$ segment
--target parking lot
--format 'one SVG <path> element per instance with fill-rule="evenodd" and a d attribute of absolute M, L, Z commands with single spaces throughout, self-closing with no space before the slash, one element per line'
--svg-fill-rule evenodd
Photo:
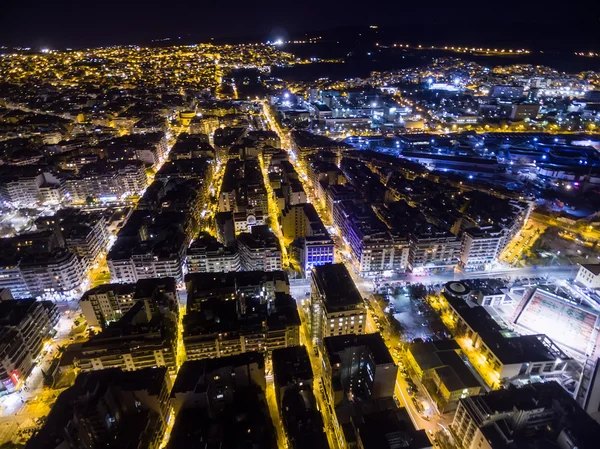
<path fill-rule="evenodd" d="M 389 297 L 389 305 L 392 309 L 394 318 L 398 320 L 403 330 L 403 340 L 410 342 L 417 338 L 425 340 L 430 339 L 439 339 L 446 338 L 446 328 L 436 314 L 423 298 L 411 299 L 408 288 L 404 287 L 394 289 L 394 291 Z"/>

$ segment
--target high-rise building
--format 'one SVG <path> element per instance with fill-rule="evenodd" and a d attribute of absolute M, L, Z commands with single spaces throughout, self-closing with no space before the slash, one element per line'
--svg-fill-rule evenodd
<path fill-rule="evenodd" d="M 356 203 L 350 200 L 335 202 L 333 210 L 333 221 L 350 248 L 353 261 L 361 275 L 375 275 L 393 271 L 404 272 L 408 264 L 409 248 L 406 239 L 391 233 L 385 224 L 380 220 L 366 203 Z"/>
<path fill-rule="evenodd" d="M 55 232 L 61 244 L 81 258 L 85 258 L 90 265 L 95 263 L 106 249 L 109 241 L 109 235 L 106 224 L 106 220 L 102 214 L 97 212 L 86 213 L 77 209 L 62 209 L 52 216 L 42 217 L 36 220 L 36 225 L 38 229 L 49 229 Z"/>
<path fill-rule="evenodd" d="M 167 212 L 159 213 L 143 210 L 135 210 L 126 224 L 120 231 L 117 240 L 107 255 L 107 260 L 112 282 L 135 282 L 140 279 L 163 277 L 173 277 L 179 281 L 183 282 L 186 247 L 191 237 L 184 230 L 188 218 L 185 213 L 177 212 Z"/>
<path fill-rule="evenodd" d="M 497 259 L 501 251 L 505 233 L 498 227 L 490 227 L 488 228 L 470 228 L 464 231 L 461 242 L 460 262 L 459 265 L 466 270 L 482 270 L 490 267 Z"/>
<path fill-rule="evenodd" d="M 349 334 L 364 334 L 366 325 L 366 311 L 363 299 L 356 287 L 346 267 L 342 264 L 332 264 L 328 265 L 314 266 L 311 276 L 311 308 L 309 316 L 310 329 L 313 340 L 320 344 L 325 337 Z"/>
<path fill-rule="evenodd" d="M 326 391 L 331 395 L 330 399 L 332 404 L 339 404 L 347 396 L 353 401 L 383 398 L 393 396 L 397 374 L 397 369 L 380 333 L 360 335 L 341 335 L 324 338 L 324 358 Z"/>
<path fill-rule="evenodd" d="M 268 210 L 267 198 L 267 194 L 262 173 L 258 161 L 254 159 L 244 160 L 236 159 L 232 159 L 227 162 L 219 196 L 219 212 L 237 212 L 244 211 L 248 208 L 252 208 L 264 212 Z"/>

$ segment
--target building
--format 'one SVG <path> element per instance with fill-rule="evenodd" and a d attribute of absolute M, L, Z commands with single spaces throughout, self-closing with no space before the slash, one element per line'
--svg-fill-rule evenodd
<path fill-rule="evenodd" d="M 236 389 L 256 385 L 262 390 L 266 390 L 265 368 L 264 355 L 257 352 L 247 352 L 242 354 L 214 359 L 209 359 L 186 361 L 181 367 L 173 386 L 171 393 L 171 402 L 176 414 L 188 408 L 208 408 L 216 411 L 221 410 L 227 404 L 234 400 L 234 393 Z"/>
<path fill-rule="evenodd" d="M 239 255 L 235 247 L 226 247 L 208 233 L 202 233 L 194 241 L 187 250 L 186 257 L 186 265 L 189 273 L 202 272 L 222 272 L 239 271 L 241 267 Z"/>
<path fill-rule="evenodd" d="M 211 135 L 218 129 L 219 125 L 219 118 L 216 116 L 196 116 L 191 119 L 189 127 L 189 133 L 192 135 L 196 134 L 200 134 Z"/>
<path fill-rule="evenodd" d="M 242 232 L 251 232 L 252 227 L 256 226 L 265 225 L 265 217 L 262 211 L 254 208 L 247 208 L 246 210 L 238 212 L 233 212 L 233 219 L 235 231 L 236 235 Z"/>
<path fill-rule="evenodd" d="M 163 277 L 174 277 L 179 282 L 183 282 L 186 249 L 191 237 L 189 226 L 191 217 L 184 212 L 172 211 L 157 213 L 153 211 L 141 210 L 135 210 L 119 232 L 117 240 L 107 255 L 107 260 L 112 282 L 135 282 L 140 279 Z"/>
<path fill-rule="evenodd" d="M 188 360 L 196 360 L 234 355 L 252 351 L 263 352 L 299 344 L 299 333 L 300 321 L 295 301 L 290 295 L 277 293 L 271 306 L 260 302 L 261 298 L 241 296 L 234 301 L 226 301 L 211 299 L 202 303 L 202 310 L 190 310 L 183 318 L 183 342 Z"/>
<path fill-rule="evenodd" d="M 275 131 L 261 130 L 263 131 L 251 131 L 247 133 L 248 138 L 256 142 L 259 147 L 263 147 L 268 146 L 275 148 L 281 148 L 281 143 L 280 139 L 278 135 Z"/>
<path fill-rule="evenodd" d="M 561 345 L 583 356 L 590 357 L 595 360 L 600 356 L 600 311 L 594 303 L 572 295 L 570 290 L 559 286 L 547 285 L 538 285 L 528 289 L 517 304 L 511 318 L 512 322 L 529 332 L 544 333 Z"/>
<path fill-rule="evenodd" d="M 582 264 L 579 269 L 574 282 L 577 282 L 589 289 L 600 289 L 600 264 Z"/>
<path fill-rule="evenodd" d="M 390 401 L 386 401 L 389 406 L 374 411 L 368 410 L 368 406 L 379 405 L 385 401 L 377 401 L 366 405 L 366 413 L 357 413 L 352 416 L 350 430 L 347 425 L 346 440 L 350 446 L 355 442 L 357 448 L 364 449 L 392 448 L 399 447 L 410 449 L 433 449 L 433 445 L 430 441 L 425 430 L 416 430 L 405 408 L 396 408 Z"/>
<path fill-rule="evenodd" d="M 592 420 L 575 402 L 563 388 L 555 382 L 529 384 L 521 388 L 493 391 L 483 395 L 467 397 L 460 400 L 451 428 L 454 439 L 464 449 L 494 449 L 512 447 L 557 447 L 569 449 L 579 449 L 596 448 L 600 435 L 600 425 Z"/>
<path fill-rule="evenodd" d="M 216 157 L 214 148 L 210 145 L 208 136 L 207 134 L 193 133 L 189 134 L 183 133 L 178 136 L 177 141 L 170 150 L 169 155 L 169 160 L 192 159 L 201 158 L 201 157 L 214 159 Z"/>
<path fill-rule="evenodd" d="M 106 250 L 109 242 L 109 235 L 105 218 L 102 214 L 97 212 L 85 213 L 76 209 L 61 209 L 54 216 L 42 217 L 36 220 L 36 225 L 39 230 L 49 229 L 56 233 L 61 244 L 81 258 L 85 258 L 90 265 L 95 263 Z"/>
<path fill-rule="evenodd" d="M 334 205 L 343 201 L 351 201 L 355 202 L 362 201 L 362 197 L 360 193 L 353 186 L 349 184 L 336 184 L 328 186 L 326 193 L 326 199 L 327 211 L 332 219 L 334 215 Z"/>
<path fill-rule="evenodd" d="M 281 412 L 283 424 L 290 446 L 294 449 L 325 449 L 329 447 L 324 430 L 323 419 L 317 407 L 313 391 L 313 378 L 309 355 L 304 345 L 274 350 L 272 354 L 273 373 L 275 388 L 275 394 L 278 407 Z"/>
<path fill-rule="evenodd" d="M 334 152 L 339 158 L 343 151 L 350 148 L 350 146 L 342 142 L 337 141 L 321 135 L 314 134 L 304 130 L 294 130 L 291 134 L 291 148 L 300 162 L 303 163 L 309 155 L 323 151 Z"/>
<path fill-rule="evenodd" d="M 392 397 L 394 392 L 397 374 L 397 368 L 380 334 L 374 334 L 354 335 L 354 334 L 325 337 L 323 345 L 324 383 L 331 403 L 336 405 L 340 403 L 347 397 L 351 401 L 356 401 Z"/>
<path fill-rule="evenodd" d="M 491 227 L 487 228 L 470 228 L 465 230 L 462 236 L 459 266 L 466 270 L 483 270 L 489 267 L 496 262 L 499 255 L 503 248 L 502 244 L 505 240 L 505 232 L 498 227 Z"/>
<path fill-rule="evenodd" d="M 147 187 L 147 177 L 144 162 L 136 160 L 122 160 L 113 162 L 97 162 L 84 165 L 78 173 L 64 181 L 65 195 L 71 202 L 82 204 L 94 200 L 101 202 L 115 202 L 124 199 L 128 196 L 139 194 Z"/>
<path fill-rule="evenodd" d="M 125 371 L 137 370 L 145 368 L 167 367 L 171 373 L 175 374 L 177 365 L 177 340 L 178 306 L 177 301 L 172 301 L 170 296 L 158 294 L 146 299 L 137 299 L 132 307 L 117 321 L 109 324 L 99 334 L 91 336 L 86 342 L 71 344 L 63 354 L 60 367 L 73 366 L 84 372 L 118 367 Z"/>
<path fill-rule="evenodd" d="M 69 449 L 93 449 L 109 447 L 117 447 L 125 449 L 158 449 L 162 440 L 170 413 L 169 394 L 171 385 L 166 368 L 148 368 L 142 370 L 127 372 L 116 369 L 111 369 L 79 374 L 74 385 L 61 393 L 41 428 L 26 444 L 27 449 L 54 449 L 58 447 Z"/>
<path fill-rule="evenodd" d="M 261 225 L 257 226 L 253 226 L 250 233 L 242 233 L 237 236 L 237 246 L 241 267 L 244 271 L 277 271 L 282 269 L 282 253 L 279 241 L 266 225 Z"/>
<path fill-rule="evenodd" d="M 41 302 L 30 299 L 22 299 L 20 300 L 4 300 L 0 302 L 0 390 L 11 392 L 17 390 L 27 378 L 34 366 L 34 361 L 42 351 L 44 340 L 49 337 L 51 332 L 58 322 L 58 313 L 56 307 L 51 302 Z"/>
<path fill-rule="evenodd" d="M 188 360 L 197 360 L 238 354 L 250 351 L 264 352 L 279 348 L 298 345 L 300 321 L 295 300 L 289 294 L 289 282 L 283 272 L 231 272 L 229 273 L 203 273 L 189 274 L 186 278 L 188 298 L 187 305 L 187 312 L 183 319 L 183 340 Z"/>
<path fill-rule="evenodd" d="M 163 160 L 168 148 L 167 138 L 164 131 L 166 131 L 166 121 L 164 117 L 150 116 L 141 119 L 134 124 L 130 134 L 114 138 L 103 144 L 103 151 L 108 161 L 139 161 L 149 166 L 156 166 L 159 162 Z M 164 132 L 155 132 L 159 129 Z"/>
<path fill-rule="evenodd" d="M 510 119 L 513 120 L 518 121 L 526 119 L 535 119 L 539 112 L 540 108 L 540 104 L 514 104 L 511 106 Z"/>
<path fill-rule="evenodd" d="M 243 212 L 248 208 L 252 208 L 263 212 L 268 211 L 267 194 L 263 177 L 258 160 L 254 159 L 245 160 L 235 159 L 230 159 L 227 163 L 223 177 L 221 188 L 218 199 L 219 203 L 219 212 Z"/>
<path fill-rule="evenodd" d="M 313 384 L 313 373 L 308 353 L 306 347 L 302 346 L 296 346 L 274 350 L 271 355 L 273 366 L 273 372 L 275 387 L 275 394 L 278 404 L 281 404 L 281 400 L 289 389 L 297 386 L 311 388 Z"/>
<path fill-rule="evenodd" d="M 43 276 L 39 281 L 47 284 L 41 288 L 53 288 L 46 283 L 53 281 L 57 281 L 54 286 L 61 280 L 63 274 L 70 274 L 68 263 L 72 261 L 67 251 L 61 248 L 61 244 L 56 233 L 50 230 L 44 230 L 35 232 L 25 233 L 13 237 L 0 239 L 0 287 L 10 289 L 12 296 L 18 299 L 31 297 L 30 288 L 37 288 L 36 282 L 39 280 L 34 277 L 28 276 L 29 285 L 25 279 L 21 267 L 24 262 L 26 271 L 30 274 L 32 269 L 46 270 L 45 262 L 59 262 L 58 264 L 51 267 L 59 272 L 59 278 L 50 280 Z M 65 266 L 61 262 L 65 262 L 63 255 L 67 258 Z"/>
<path fill-rule="evenodd" d="M 125 284 L 104 284 L 87 291 L 83 294 L 79 302 L 80 307 L 89 326 L 96 327 L 104 327 L 104 324 L 116 321 L 122 317 L 134 304 L 135 284 L 131 283 Z"/>
<path fill-rule="evenodd" d="M 21 174 L 17 173 L 9 177 L 3 176 L 0 185 L 0 199 L 4 204 L 16 207 L 33 207 L 41 201 L 40 189 L 44 182 L 44 174 L 32 173 L 31 174 L 25 173 Z"/>
<path fill-rule="evenodd" d="M 332 185 L 343 184 L 347 181 L 341 171 L 334 162 L 327 162 L 317 159 L 307 164 L 307 175 L 312 187 L 314 193 L 323 208 L 326 208 L 327 200 L 327 188 Z M 321 156 L 317 154 L 316 157 Z"/>
<path fill-rule="evenodd" d="M 185 362 L 179 372 L 171 393 L 171 402 L 176 414 L 176 419 L 167 445 L 167 449 L 184 449 L 198 447 L 217 447 L 230 448 L 245 447 L 268 448 L 275 446 L 275 434 L 265 396 L 266 385 L 264 355 L 257 353 L 246 353 L 238 355 L 206 360 Z"/>
<path fill-rule="evenodd" d="M 481 385 L 464 363 L 460 356 L 460 347 L 455 340 L 444 340 L 421 343 L 413 343 L 406 349 L 406 357 L 410 368 L 420 380 L 436 403 L 438 410 L 443 413 L 456 409 L 459 399 L 467 396 L 478 395 L 481 391 Z"/>
<path fill-rule="evenodd" d="M 282 212 L 281 223 L 282 233 L 285 238 L 292 241 L 297 238 L 311 236 L 324 236 L 328 235 L 326 230 L 314 206 L 309 203 L 301 203 L 286 207 Z"/>
<path fill-rule="evenodd" d="M 362 276 L 373 276 L 395 271 L 404 272 L 408 265 L 409 259 L 409 248 L 407 240 L 391 232 L 388 228 L 375 214 L 368 204 L 348 200 L 335 203 L 333 210 L 333 221 L 345 242 L 349 245 L 353 262 Z"/>
<path fill-rule="evenodd" d="M 217 236 L 218 241 L 222 244 L 228 247 L 234 245 L 236 236 L 235 227 L 233 216 L 232 212 L 218 212 L 215 216 L 215 221 Z"/>
<path fill-rule="evenodd" d="M 496 85 L 491 88 L 489 95 L 491 98 L 510 99 L 521 99 L 524 95 L 524 86 L 506 85 Z"/>
<path fill-rule="evenodd" d="M 18 259 L 12 258 L 3 258 L 2 263 L 0 266 L 0 287 L 4 290 L 9 290 L 14 298 L 26 298 L 30 296 L 28 289 L 22 277 L 20 269 L 18 265 Z"/>
<path fill-rule="evenodd" d="M 186 276 L 186 286 L 188 294 L 188 308 L 195 310 L 201 308 L 202 302 L 212 298 L 216 298 L 226 300 L 239 295 L 243 296 L 260 297 L 266 302 L 274 302 L 276 293 L 290 294 L 289 280 L 286 273 L 282 271 L 263 272 L 259 271 L 239 271 L 241 272 L 217 273 L 191 273 Z"/>
<path fill-rule="evenodd" d="M 47 253 L 31 254 L 24 257 L 19 264 L 21 275 L 31 296 L 36 296 L 70 294 L 79 291 L 83 288 L 87 279 L 87 263 L 80 259 L 73 253 L 64 249 L 60 249 Z"/>
<path fill-rule="evenodd" d="M 584 409 L 596 422 L 600 423 L 600 359 L 595 360 L 590 358 L 585 361 L 582 372 L 578 388 L 574 397 L 576 400 Z"/>
<path fill-rule="evenodd" d="M 283 211 L 281 220 L 282 228 L 282 232 L 285 238 L 293 241 L 292 252 L 303 274 L 307 277 L 314 266 L 326 264 L 334 262 L 334 243 L 312 204 L 303 203 L 286 207 Z"/>
<path fill-rule="evenodd" d="M 414 232 L 410 234 L 409 241 L 410 247 L 408 265 L 409 269 L 417 273 L 421 272 L 444 271 L 452 270 L 458 265 L 461 252 L 462 243 L 454 234 L 444 231 L 427 231 L 423 232 Z"/>
<path fill-rule="evenodd" d="M 80 307 L 88 324 L 93 327 L 104 327 L 109 323 L 117 321 L 127 313 L 137 301 L 164 296 L 168 298 L 170 302 L 177 304 L 178 299 L 177 288 L 174 278 L 141 279 L 137 283 L 117 284 L 108 284 L 100 285 L 84 293 L 79 302 Z"/>
<path fill-rule="evenodd" d="M 311 289 L 309 322 L 311 334 L 314 341 L 321 345 L 325 337 L 349 334 L 364 334 L 366 325 L 366 309 L 362 298 L 345 266 L 341 264 L 314 266 L 311 277 Z"/>
<path fill-rule="evenodd" d="M 294 258 L 298 261 L 301 271 L 305 276 L 309 276 L 313 267 L 328 264 L 333 264 L 335 260 L 335 247 L 333 240 L 328 236 L 312 236 L 298 239 L 293 243 L 292 250 L 298 251 Z"/>
<path fill-rule="evenodd" d="M 9 288 L 0 288 L 0 302 L 6 300 L 10 300 L 14 299 L 11 292 Z"/>
<path fill-rule="evenodd" d="M 450 330 L 462 346 L 475 351 L 483 362 L 474 365 L 484 380 L 494 388 L 516 381 L 542 375 L 547 379 L 560 379 L 569 369 L 569 363 L 572 359 L 566 354 L 545 334 L 520 335 L 503 328 L 491 317 L 484 307 L 468 305 L 462 295 L 469 290 L 459 282 L 450 282 L 446 286 L 442 296 L 442 302 L 445 306 L 452 326 Z"/>

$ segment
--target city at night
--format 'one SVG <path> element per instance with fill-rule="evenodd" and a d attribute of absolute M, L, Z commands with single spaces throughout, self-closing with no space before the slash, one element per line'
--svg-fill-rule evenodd
<path fill-rule="evenodd" d="M 306 2 L 218 3 L 109 0 L 96 4 L 33 0 L 3 5 L 0 17 L 0 449 L 598 449 L 600 442 L 600 11 L 594 5 L 533 1 L 521 3 L 382 2 L 371 4 Z"/>

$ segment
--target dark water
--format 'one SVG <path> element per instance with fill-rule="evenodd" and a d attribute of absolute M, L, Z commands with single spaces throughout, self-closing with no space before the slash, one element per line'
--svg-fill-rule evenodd
<path fill-rule="evenodd" d="M 544 65 L 568 73 L 577 73 L 590 70 L 595 71 L 600 71 L 600 58 L 592 58 L 577 56 L 572 53 L 562 52 L 537 51 L 524 55 L 489 56 L 434 50 L 403 50 L 391 48 L 381 48 L 359 45 L 352 48 L 346 45 L 323 44 L 325 45 L 286 45 L 284 50 L 289 51 L 302 58 L 342 58 L 345 63 L 319 63 L 300 65 L 286 68 L 274 67 L 272 71 L 273 76 L 289 80 L 306 81 L 325 77 L 335 80 L 340 80 L 358 77 L 368 77 L 371 71 L 388 71 L 428 65 L 437 58 L 444 57 L 453 57 L 474 62 L 486 67 L 503 66 L 518 64 Z"/>

